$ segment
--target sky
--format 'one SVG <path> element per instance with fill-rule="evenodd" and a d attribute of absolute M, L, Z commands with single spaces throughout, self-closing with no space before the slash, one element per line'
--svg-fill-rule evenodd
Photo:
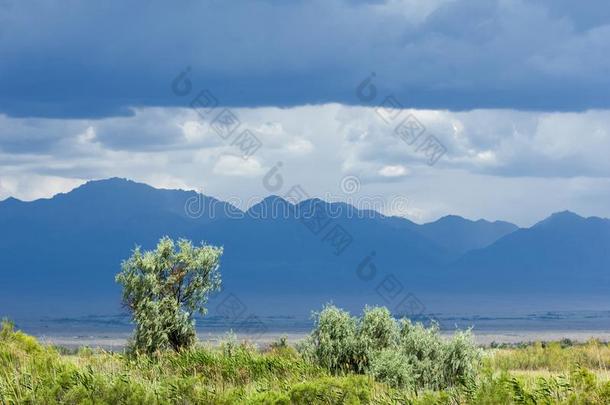
<path fill-rule="evenodd" d="M 571 210 L 585 216 L 610 216 L 610 2 L 599 0 L 580 2 L 565 0 L 440 0 L 184 1 L 179 5 L 158 1 L 28 1 L 0 0 L 0 200 L 11 196 L 25 200 L 50 197 L 93 179 L 123 177 L 165 188 L 195 189 L 245 208 L 270 193 L 282 195 L 298 184 L 309 196 L 351 202 L 384 201 L 379 210 L 423 223 L 450 214 L 530 225 L 556 211 Z M 269 187 L 270 175 L 280 173 L 283 187 Z M 255 139 L 257 147 L 244 151 L 245 139 Z M 237 128 L 218 126 L 228 115 Z"/>

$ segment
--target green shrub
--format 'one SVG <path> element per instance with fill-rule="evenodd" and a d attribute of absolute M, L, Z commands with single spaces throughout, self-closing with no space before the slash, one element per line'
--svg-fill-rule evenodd
<path fill-rule="evenodd" d="M 315 326 L 304 350 L 304 355 L 311 357 L 316 363 L 334 373 L 361 372 L 365 366 L 365 360 L 364 348 L 360 343 L 357 334 L 357 320 L 348 313 L 332 305 L 327 305 L 319 314 L 315 314 Z"/>
<path fill-rule="evenodd" d="M 413 324 L 407 320 L 403 320 L 400 335 L 400 350 L 409 357 L 412 365 L 414 374 L 416 387 L 432 389 L 441 389 L 447 386 L 443 373 L 444 369 L 445 353 L 445 345 L 439 333 L 438 326 L 435 324 L 428 328 L 419 323 Z"/>
<path fill-rule="evenodd" d="M 480 365 L 482 353 L 476 346 L 471 331 L 464 332 L 459 331 L 455 333 L 452 339 L 444 344 L 443 365 L 444 363 L 443 375 L 444 379 L 443 386 L 463 386 L 472 387 L 478 370 Z"/>
<path fill-rule="evenodd" d="M 397 322 L 391 315 L 389 310 L 384 307 L 365 307 L 363 315 L 359 322 L 358 337 L 363 343 L 367 350 L 374 352 L 390 348 L 395 348 L 398 341 L 399 335 Z"/>
<path fill-rule="evenodd" d="M 385 307 L 365 308 L 362 318 L 352 317 L 349 313 L 329 304 L 319 313 L 315 315 L 315 327 L 307 341 L 299 347 L 303 357 L 327 369 L 334 374 L 349 372 L 372 375 L 379 381 L 387 383 L 394 387 L 413 387 L 417 389 L 444 389 L 455 386 L 472 387 L 480 361 L 480 352 L 476 347 L 469 332 L 457 332 L 454 338 L 447 342 L 442 339 L 437 324 L 427 328 L 420 324 L 414 324 L 404 319 L 399 326 Z"/>
<path fill-rule="evenodd" d="M 414 386 L 414 376 L 413 367 L 409 357 L 399 350 L 393 349 L 384 349 L 373 358 L 369 370 L 369 374 L 373 376 L 376 380 L 385 383 L 394 388 L 409 388 Z"/>

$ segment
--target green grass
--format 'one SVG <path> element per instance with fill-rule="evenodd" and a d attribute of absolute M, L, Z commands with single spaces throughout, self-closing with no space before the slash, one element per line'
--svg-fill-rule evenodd
<path fill-rule="evenodd" d="M 509 348 L 498 350 L 490 357 L 494 367 L 503 369 L 538 370 L 561 371 L 568 369 L 575 364 L 603 372 L 610 369 L 610 345 L 595 340 L 591 340 L 584 344 L 566 344 L 562 342 L 538 342 L 518 348 Z"/>
<path fill-rule="evenodd" d="M 472 386 L 439 391 L 419 391 L 394 389 L 375 381 L 369 376 L 352 374 L 332 375 L 327 371 L 304 360 L 296 350 L 283 344 L 261 351 L 244 344 L 227 343 L 219 347 L 200 347 L 179 353 L 167 352 L 151 357 L 134 357 L 100 350 L 82 349 L 75 353 L 39 344 L 34 338 L 5 325 L 0 332 L 0 404 L 163 404 L 168 403 L 191 404 L 393 404 L 397 403 L 434 404 L 610 404 L 610 386 L 607 369 L 610 359 L 610 346 L 597 342 L 565 347 L 558 343 L 538 344 L 516 348 L 485 349 L 482 368 Z"/>

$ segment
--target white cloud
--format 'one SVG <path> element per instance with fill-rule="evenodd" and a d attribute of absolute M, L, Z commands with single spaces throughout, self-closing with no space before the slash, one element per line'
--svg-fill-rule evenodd
<path fill-rule="evenodd" d="M 4 199 L 10 196 L 17 196 L 21 199 L 28 200 L 52 196 L 62 192 L 65 192 L 77 187 L 85 182 L 85 179 L 73 179 L 61 177 L 19 173 L 8 177 L 0 177 L 0 199 Z"/>
<path fill-rule="evenodd" d="M 117 176 L 130 178 L 156 186 L 198 189 L 222 199 L 263 197 L 271 193 L 262 185 L 262 176 L 280 161 L 284 188 L 275 193 L 280 195 L 296 183 L 304 187 L 310 196 L 341 195 L 340 182 L 345 175 L 360 177 L 362 195 L 378 195 L 387 198 L 398 193 L 408 197 L 410 204 L 407 214 L 414 220 L 426 220 L 450 213 L 527 223 L 558 209 L 569 209 L 586 214 L 610 216 L 609 180 L 610 176 L 610 112 L 605 110 L 568 113 L 519 112 L 508 110 L 477 110 L 465 112 L 410 110 L 426 127 L 425 135 L 434 134 L 445 146 L 448 152 L 433 166 L 427 166 L 425 154 L 393 135 L 393 127 L 382 121 L 372 108 L 328 104 L 284 109 L 270 107 L 232 109 L 244 126 L 258 134 L 263 146 L 254 155 L 245 161 L 236 145 L 219 137 L 189 109 L 141 109 L 132 117 L 81 120 L 0 118 L 0 198 L 11 196 L 26 199 L 47 197 L 59 191 L 66 191 L 86 179 Z"/>
<path fill-rule="evenodd" d="M 205 137 L 204 125 L 202 123 L 195 121 L 186 121 L 181 125 L 180 125 L 185 138 L 188 143 L 192 143 L 200 141 L 204 139 Z"/>
<path fill-rule="evenodd" d="M 227 176 L 252 177 L 263 175 L 263 169 L 260 163 L 255 158 L 251 157 L 247 160 L 241 157 L 229 155 L 222 155 L 218 160 L 213 169 L 213 173 L 215 174 Z"/>
<path fill-rule="evenodd" d="M 288 144 L 285 148 L 289 151 L 298 154 L 307 154 L 311 152 L 314 148 L 313 144 L 309 141 L 304 139 L 296 139 Z"/>
<path fill-rule="evenodd" d="M 81 144 L 88 145 L 94 142 L 95 142 L 96 138 L 95 130 L 92 126 L 88 126 L 85 131 L 77 136 L 77 143 Z"/>
<path fill-rule="evenodd" d="M 391 166 L 384 166 L 380 169 L 378 173 L 382 176 L 387 177 L 400 177 L 404 176 L 409 173 L 408 172 L 406 168 L 404 166 L 400 165 L 395 165 Z"/>

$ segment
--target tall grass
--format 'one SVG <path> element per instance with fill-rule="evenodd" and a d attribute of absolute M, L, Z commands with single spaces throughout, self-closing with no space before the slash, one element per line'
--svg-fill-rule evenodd
<path fill-rule="evenodd" d="M 176 353 L 161 353 L 156 356 L 130 356 L 98 350 L 83 350 L 74 355 L 60 355 L 55 348 L 42 346 L 34 338 L 13 329 L 7 322 L 0 331 L 0 404 L 36 404 L 68 403 L 147 404 L 186 403 L 222 404 L 237 403 L 310 403 L 310 398 L 320 398 L 328 403 L 337 403 L 336 398 L 354 403 L 369 401 L 374 392 L 391 392 L 386 387 L 365 376 L 331 377 L 327 371 L 303 360 L 293 348 L 280 346 L 263 353 L 246 344 L 233 344 L 215 349 L 201 347 Z"/>
<path fill-rule="evenodd" d="M 352 371 L 334 372 L 305 358 L 283 339 L 262 351 L 234 340 L 228 340 L 218 347 L 198 347 L 178 353 L 160 353 L 155 356 L 132 356 L 87 348 L 72 352 L 61 352 L 54 347 L 41 345 L 34 338 L 14 329 L 11 324 L 5 322 L 0 330 L 0 404 L 287 404 L 571 404 L 610 404 L 610 383 L 604 373 L 608 351 L 608 345 L 595 342 L 565 348 L 558 344 L 537 344 L 521 348 L 485 349 L 482 365 L 471 384 L 456 383 L 444 389 L 429 387 L 414 392 L 408 388 L 392 388 L 402 386 L 409 387 L 417 377 L 412 368 L 404 369 L 404 364 L 413 361 L 404 353 L 402 358 L 388 351 L 387 347 L 379 352 L 367 367 L 375 372 L 359 374 Z M 384 322 L 370 322 L 366 334 L 380 346 L 386 345 Z M 449 366 L 457 369 L 468 365 L 456 360 L 464 357 L 457 356 L 441 367 L 430 366 L 434 372 L 444 373 L 443 367 Z M 453 352 L 460 353 L 462 342 L 459 336 L 453 340 Z M 419 348 L 419 357 L 424 358 L 434 349 Z M 418 333 L 427 333 L 423 327 Z"/>
<path fill-rule="evenodd" d="M 551 371 L 560 371 L 568 369 L 571 365 L 578 364 L 588 368 L 606 371 L 610 369 L 610 345 L 595 340 L 591 340 L 584 344 L 572 344 L 567 346 L 561 342 L 537 342 L 518 348 L 491 351 L 488 359 L 496 368 L 505 369 L 538 370 L 543 369 Z"/>

